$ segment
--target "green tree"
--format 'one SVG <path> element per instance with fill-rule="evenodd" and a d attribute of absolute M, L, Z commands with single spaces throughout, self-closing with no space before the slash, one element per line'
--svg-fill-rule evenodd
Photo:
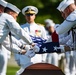
<path fill-rule="evenodd" d="M 15 5 L 22 10 L 22 8 L 24 8 L 26 6 L 31 5 L 35 6 L 39 9 L 39 13 L 38 13 L 35 21 L 41 23 L 43 23 L 44 25 L 44 20 L 48 18 L 49 18 L 53 20 L 54 20 L 55 23 L 61 23 L 63 20 L 60 14 L 60 12 L 56 9 L 58 5 L 62 0 L 6 0 L 6 1 L 11 3 Z M 23 13 L 20 13 L 18 18 L 18 22 L 21 24 L 25 23 L 26 22 L 23 15 L 21 14 Z"/>

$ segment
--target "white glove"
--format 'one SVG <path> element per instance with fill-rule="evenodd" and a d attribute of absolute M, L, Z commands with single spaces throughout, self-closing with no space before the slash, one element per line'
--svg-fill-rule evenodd
<path fill-rule="evenodd" d="M 25 48 L 26 51 L 30 50 L 30 45 L 26 45 Z"/>
<path fill-rule="evenodd" d="M 61 53 L 64 53 L 65 52 L 64 45 L 60 45 Z"/>
<path fill-rule="evenodd" d="M 39 47 L 35 45 L 35 46 L 31 48 L 36 52 L 39 52 L 40 48 Z"/>
<path fill-rule="evenodd" d="M 29 50 L 24 54 L 27 56 L 31 58 L 34 56 L 35 56 L 35 54 L 34 50 Z"/>

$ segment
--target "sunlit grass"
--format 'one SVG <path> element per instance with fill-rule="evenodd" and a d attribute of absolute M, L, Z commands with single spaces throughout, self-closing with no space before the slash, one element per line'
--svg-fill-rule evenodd
<path fill-rule="evenodd" d="M 7 75 L 16 75 L 16 71 L 20 69 L 19 68 L 18 66 L 8 66 L 7 69 Z"/>

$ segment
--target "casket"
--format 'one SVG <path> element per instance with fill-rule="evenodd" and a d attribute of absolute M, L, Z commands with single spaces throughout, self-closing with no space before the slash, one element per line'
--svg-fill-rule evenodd
<path fill-rule="evenodd" d="M 34 64 L 26 68 L 21 75 L 65 75 L 61 70 L 61 69 L 51 64 L 45 63 L 36 63 L 38 64 Z"/>

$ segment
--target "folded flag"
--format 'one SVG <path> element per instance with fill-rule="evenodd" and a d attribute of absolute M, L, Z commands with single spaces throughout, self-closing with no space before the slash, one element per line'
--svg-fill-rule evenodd
<path fill-rule="evenodd" d="M 57 53 L 61 53 L 61 48 L 59 46 L 59 42 L 50 42 L 46 43 L 43 43 L 42 46 L 41 46 L 39 51 L 38 54 L 47 53 L 52 53 L 56 52 Z"/>
<path fill-rule="evenodd" d="M 61 51 L 60 47 L 59 42 L 55 41 L 57 42 L 45 42 L 48 40 L 43 39 L 40 37 L 32 36 L 30 35 L 34 43 L 36 43 L 36 45 L 40 48 L 39 52 L 36 53 L 38 54 L 49 53 L 58 52 L 56 53 L 61 53 Z"/>

